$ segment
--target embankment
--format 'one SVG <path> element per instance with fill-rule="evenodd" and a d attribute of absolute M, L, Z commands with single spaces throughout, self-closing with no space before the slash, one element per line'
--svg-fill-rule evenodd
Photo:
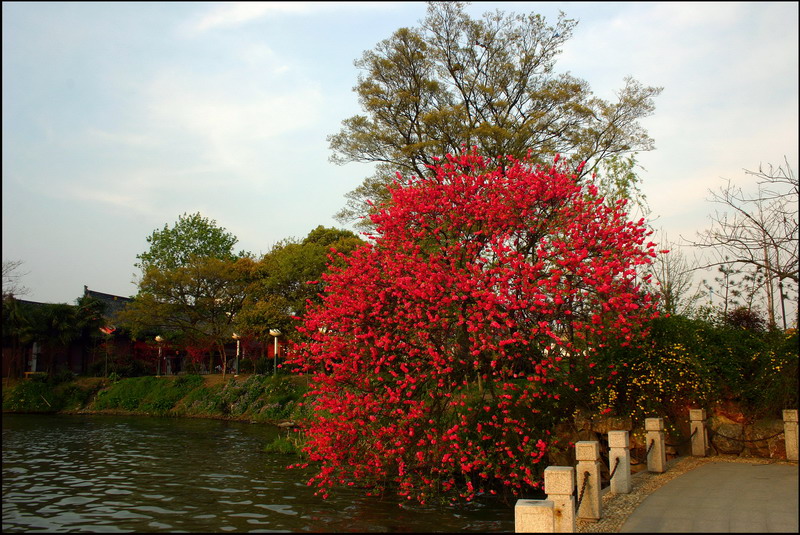
<path fill-rule="evenodd" d="M 243 376 L 197 375 L 123 378 L 118 380 L 85 377 L 57 383 L 43 376 L 24 380 L 11 381 L 3 379 L 3 412 L 44 413 L 108 413 L 179 417 L 215 418 L 262 423 L 282 424 L 302 417 L 304 409 L 302 402 L 306 387 L 305 380 L 301 377 L 254 375 Z"/>

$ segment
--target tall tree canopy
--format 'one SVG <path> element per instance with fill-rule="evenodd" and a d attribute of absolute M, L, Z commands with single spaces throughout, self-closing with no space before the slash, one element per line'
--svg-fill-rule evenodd
<path fill-rule="evenodd" d="M 187 346 L 216 347 L 221 355 L 225 356 L 225 344 L 230 341 L 235 317 L 241 308 L 252 276 L 253 261 L 246 253 L 233 254 L 233 248 L 238 239 L 215 222 L 198 214 L 181 215 L 172 229 L 167 225 L 147 238 L 151 249 L 138 256 L 143 274 L 139 282 L 139 291 L 132 302 L 120 313 L 119 322 L 137 337 L 160 335 L 167 339 Z"/>
<path fill-rule="evenodd" d="M 550 438 L 548 430 L 565 414 L 564 407 L 553 407 L 563 393 L 582 389 L 576 378 L 591 373 L 592 350 L 612 337 L 629 342 L 654 313 L 652 298 L 644 291 L 641 273 L 656 255 L 643 222 L 628 220 L 624 200 L 609 206 L 593 186 L 581 186 L 570 166 L 562 164 L 541 168 L 513 158 L 485 158 L 473 152 L 449 158 L 432 169 L 432 176 L 411 178 L 390 188 L 391 202 L 371 217 L 377 228 L 373 241 L 355 250 L 342 267 L 325 276 L 326 287 L 321 304 L 307 311 L 301 330 L 306 336 L 296 348 L 293 363 L 310 377 L 310 401 L 316 416 L 308 423 L 306 452 L 321 468 L 311 481 L 324 493 L 336 484 L 364 484 L 376 492 L 391 485 L 403 496 L 424 502 L 437 493 L 470 499 L 481 493 L 505 489 L 517 494 L 538 487 Z"/>
<path fill-rule="evenodd" d="M 302 315 L 308 302 L 319 302 L 318 294 L 322 291 L 321 276 L 327 270 L 332 250 L 340 254 L 348 254 L 364 243 L 352 231 L 321 226 L 314 228 L 303 240 L 287 239 L 278 243 L 254 265 L 252 280 L 246 300 L 236 323 L 241 332 L 263 339 L 267 339 L 270 329 L 277 329 L 290 336 L 295 332 L 293 317 Z"/>
<path fill-rule="evenodd" d="M 164 270 L 149 268 L 139 285 L 140 291 L 134 299 L 120 314 L 120 323 L 138 337 L 158 334 L 171 341 L 186 346 L 216 348 L 221 355 L 225 356 L 225 346 L 230 340 L 233 333 L 233 321 L 243 304 L 251 277 L 253 261 L 248 258 L 229 261 L 208 257 L 193 257 L 189 264 L 174 269 Z M 209 363 L 209 369 L 213 369 L 213 363 Z"/>
<path fill-rule="evenodd" d="M 534 161 L 544 163 L 557 153 L 566 157 L 575 171 L 582 162 L 587 162 L 578 174 L 592 173 L 605 158 L 653 148 L 653 141 L 637 121 L 654 111 L 653 99 L 662 89 L 644 86 L 628 77 L 614 102 L 594 97 L 587 82 L 567 74 L 556 74 L 553 69 L 561 47 L 572 35 L 577 22 L 561 13 L 555 25 L 548 25 L 541 15 L 487 13 L 479 21 L 468 16 L 460 2 L 429 2 L 428 13 L 418 28 L 401 28 L 354 63 L 361 71 L 356 88 L 364 114 L 345 119 L 341 131 L 328 138 L 335 162 L 377 162 L 376 173 L 347 195 L 349 204 L 337 215 L 341 221 L 352 221 L 369 213 L 368 199 L 378 204 L 389 199 L 385 188 L 397 171 L 418 176 L 427 175 L 434 158 L 461 151 L 462 146 L 477 146 L 482 154 L 525 157 L 530 149 Z"/>
<path fill-rule="evenodd" d="M 189 215 L 184 213 L 171 229 L 166 223 L 162 230 L 155 230 L 147 239 L 149 250 L 136 256 L 141 261 L 135 265 L 141 268 L 143 273 L 151 266 L 163 270 L 174 269 L 188 264 L 192 257 L 216 258 L 223 260 L 234 260 L 237 256 L 233 252 L 233 247 L 239 241 L 236 237 L 225 229 L 218 226 L 214 220 L 204 217 L 199 213 Z M 246 256 L 240 252 L 238 256 Z"/>

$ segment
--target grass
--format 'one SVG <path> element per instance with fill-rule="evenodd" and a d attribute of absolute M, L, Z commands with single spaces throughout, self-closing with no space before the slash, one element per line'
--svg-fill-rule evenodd
<path fill-rule="evenodd" d="M 197 375 L 125 378 L 114 382 L 96 378 L 79 378 L 73 381 L 54 385 L 41 378 L 5 383 L 3 390 L 3 410 L 14 412 L 120 412 L 161 416 L 222 418 L 258 422 L 276 422 L 296 418 L 302 409 L 301 401 L 305 390 L 305 383 L 293 377 L 252 374 L 247 376 L 203 376 Z"/>

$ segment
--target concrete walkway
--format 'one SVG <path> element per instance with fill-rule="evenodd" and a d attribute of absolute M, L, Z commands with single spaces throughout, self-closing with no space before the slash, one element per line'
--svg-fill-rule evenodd
<path fill-rule="evenodd" d="M 727 532 L 758 533 L 798 532 L 798 465 L 759 464 L 712 462 L 699 467 L 667 483 L 645 499 L 633 512 L 622 526 L 619 532 L 658 533 L 672 532 L 697 533 Z"/>

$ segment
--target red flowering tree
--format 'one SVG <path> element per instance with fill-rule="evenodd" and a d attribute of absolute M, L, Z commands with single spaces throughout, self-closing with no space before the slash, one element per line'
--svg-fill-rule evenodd
<path fill-rule="evenodd" d="M 208 338 L 198 338 L 186 344 L 184 348 L 186 352 L 186 360 L 193 370 L 199 370 L 204 360 L 209 358 L 209 355 L 212 355 L 215 348 L 215 344 L 214 341 Z M 217 370 L 209 369 L 207 373 L 213 373 Z"/>
<path fill-rule="evenodd" d="M 507 490 L 516 495 L 539 486 L 550 435 L 552 399 L 582 387 L 573 379 L 589 370 L 593 349 L 609 337 L 627 339 L 655 314 L 651 297 L 642 290 L 640 272 L 656 256 L 643 223 L 627 221 L 623 201 L 609 206 L 591 185 L 584 186 L 556 163 L 547 170 L 510 157 L 495 159 L 482 157 L 473 151 L 454 157 L 432 168 L 436 175 L 394 184 L 391 203 L 372 216 L 377 229 L 373 239 L 325 277 L 326 287 L 321 305 L 309 310 L 300 329 L 307 337 L 295 348 L 290 363 L 310 377 L 309 399 L 316 416 L 308 423 L 306 453 L 321 469 L 310 481 L 324 495 L 336 484 L 365 487 L 376 493 L 391 487 L 401 495 L 424 503 L 433 496 L 472 499 L 477 495 Z"/>
<path fill-rule="evenodd" d="M 144 364 L 151 367 L 152 373 L 155 374 L 159 365 L 158 352 L 158 345 L 153 341 L 144 341 L 140 340 L 133 343 L 133 355 L 134 359 L 139 361 Z"/>

